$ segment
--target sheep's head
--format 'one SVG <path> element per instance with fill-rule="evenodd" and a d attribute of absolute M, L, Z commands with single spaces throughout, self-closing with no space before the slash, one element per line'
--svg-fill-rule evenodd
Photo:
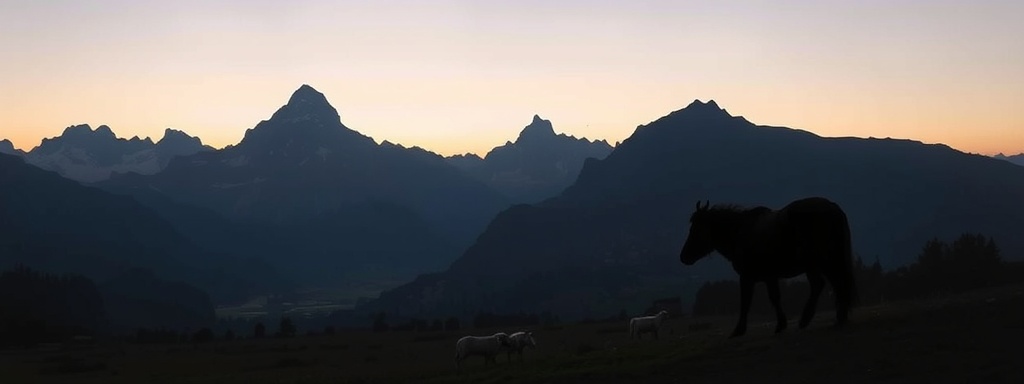
<path fill-rule="evenodd" d="M 536 348 L 536 343 L 534 338 L 532 332 L 527 332 L 526 335 L 527 336 L 526 341 L 526 345 L 533 348 Z"/>
<path fill-rule="evenodd" d="M 504 333 L 500 332 L 494 335 L 494 336 L 499 342 L 503 347 L 511 347 L 511 341 L 508 335 Z"/>

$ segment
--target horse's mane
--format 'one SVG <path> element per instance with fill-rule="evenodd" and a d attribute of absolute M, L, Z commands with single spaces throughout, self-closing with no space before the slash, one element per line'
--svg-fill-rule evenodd
<path fill-rule="evenodd" d="M 708 208 L 706 217 L 719 224 L 734 223 L 755 217 L 773 211 L 769 208 L 764 206 L 747 207 L 736 204 L 717 204 Z"/>
<path fill-rule="evenodd" d="M 716 204 L 708 209 L 708 211 L 718 213 L 741 213 L 745 211 L 749 210 L 749 208 L 736 204 L 727 203 L 725 204 Z"/>
<path fill-rule="evenodd" d="M 747 207 L 736 204 L 716 204 L 708 209 L 708 211 L 718 214 L 735 215 L 758 215 L 772 210 L 766 206 Z"/>

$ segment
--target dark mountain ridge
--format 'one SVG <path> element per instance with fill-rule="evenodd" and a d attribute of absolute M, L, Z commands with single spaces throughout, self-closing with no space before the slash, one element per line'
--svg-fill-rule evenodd
<path fill-rule="evenodd" d="M 1005 160 L 1018 165 L 1024 166 L 1024 152 L 1016 155 L 1010 155 L 1008 156 L 1001 153 L 993 156 L 998 159 Z"/>
<path fill-rule="evenodd" d="M 112 278 L 132 268 L 143 268 L 156 272 L 164 279 L 182 281 L 210 291 L 211 295 L 224 299 L 286 287 L 272 284 L 276 279 L 273 273 L 246 275 L 236 263 L 241 264 L 234 255 L 213 253 L 197 247 L 160 216 L 135 200 L 86 186 L 27 164 L 20 158 L 8 155 L 0 155 L 0 208 L 0 270 L 20 264 L 51 273 L 76 273 L 101 281 Z"/>
<path fill-rule="evenodd" d="M 94 182 L 107 179 L 114 173 L 130 172 L 144 174 L 153 174 L 162 170 L 173 157 L 193 154 L 199 152 L 212 150 L 211 146 L 204 146 L 199 138 L 190 136 L 181 131 L 168 128 L 161 139 L 155 143 L 149 138 L 141 139 L 136 136 L 129 139 L 118 138 L 108 126 L 102 125 L 93 130 L 88 124 L 67 127 L 60 136 L 52 138 L 44 138 L 39 146 L 24 154 L 27 162 L 44 169 L 57 172 L 65 177 L 82 182 Z"/>
<path fill-rule="evenodd" d="M 471 154 L 453 156 L 448 158 L 449 162 L 509 197 L 514 203 L 534 203 L 556 195 L 575 180 L 586 158 L 602 159 L 612 151 L 612 147 L 604 140 L 591 141 L 585 138 L 576 138 L 570 135 L 555 133 L 551 122 L 535 115 L 531 123 L 520 132 L 515 142 L 509 142 L 488 152 L 484 158 Z"/>
<path fill-rule="evenodd" d="M 947 238 L 969 231 L 993 236 L 1010 259 L 1024 257 L 1024 239 L 1017 233 L 1024 224 L 1024 168 L 983 156 L 965 154 L 944 145 L 927 145 L 909 140 L 862 138 L 824 138 L 802 130 L 755 125 L 741 117 L 733 117 L 715 103 L 695 101 L 687 107 L 640 127 L 603 160 L 588 159 L 575 183 L 558 196 L 535 205 L 518 205 L 501 212 L 474 244 L 444 272 L 420 277 L 416 281 L 387 292 L 358 310 L 385 310 L 408 314 L 469 314 L 500 304 L 500 311 L 551 311 L 567 318 L 606 316 L 622 308 L 638 310 L 665 293 L 682 294 L 686 301 L 703 281 L 734 275 L 720 256 L 685 268 L 677 259 L 686 235 L 689 216 L 696 200 L 778 208 L 799 197 L 818 195 L 837 201 L 850 218 L 855 253 L 866 260 L 878 258 L 887 269 L 911 262 L 925 241 L 934 237 Z"/>
<path fill-rule="evenodd" d="M 228 225 L 242 228 L 239 246 L 251 250 L 293 273 L 297 278 L 314 283 L 335 283 L 359 271 L 410 278 L 417 273 L 443 268 L 476 237 L 490 218 L 508 204 L 501 195 L 447 163 L 442 156 L 417 148 L 407 148 L 387 142 L 376 144 L 372 139 L 345 126 L 323 94 L 304 84 L 268 119 L 248 130 L 240 143 L 221 150 L 174 158 L 163 172 L 153 175 L 122 174 L 98 185 L 110 191 L 135 196 L 163 213 L 172 210 L 171 205 L 193 206 L 220 216 Z M 176 222 L 179 229 L 196 220 L 180 215 Z"/>
<path fill-rule="evenodd" d="M 20 150 L 15 148 L 10 140 L 6 139 L 0 139 L 0 154 L 4 154 L 11 155 L 20 156 L 24 155 L 24 152 Z"/>

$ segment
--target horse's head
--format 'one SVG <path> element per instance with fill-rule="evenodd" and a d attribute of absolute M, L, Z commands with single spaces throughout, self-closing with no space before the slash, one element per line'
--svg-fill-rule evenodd
<path fill-rule="evenodd" d="M 709 201 L 702 206 L 700 200 L 696 204 L 695 210 L 690 219 L 690 228 L 688 236 L 680 254 L 680 261 L 686 265 L 692 265 L 715 250 L 713 227 L 709 217 Z"/>
<path fill-rule="evenodd" d="M 527 332 L 526 335 L 526 346 L 528 346 L 532 348 L 536 348 L 536 343 L 534 338 L 532 332 Z"/>

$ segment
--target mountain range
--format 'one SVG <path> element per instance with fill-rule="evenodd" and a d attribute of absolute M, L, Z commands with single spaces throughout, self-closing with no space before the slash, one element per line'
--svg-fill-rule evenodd
<path fill-rule="evenodd" d="M 15 150 L 8 140 L 0 148 L 23 157 L 28 163 L 116 194 L 130 196 L 170 224 L 174 231 L 205 252 L 238 255 L 266 261 L 296 281 L 311 285 L 336 284 L 348 280 L 401 282 L 427 271 L 442 270 L 470 244 L 497 212 L 511 204 L 538 201 L 556 194 L 574 181 L 586 157 L 603 158 L 612 150 L 609 144 L 555 133 L 550 122 L 536 116 L 515 140 L 493 150 L 471 167 L 419 148 L 408 148 L 385 141 L 380 143 L 345 126 L 323 94 L 304 84 L 268 119 L 247 130 L 242 142 L 217 151 L 203 145 L 199 139 L 169 128 L 161 140 L 118 138 L 109 127 L 72 126 L 27 153 Z"/>
<path fill-rule="evenodd" d="M 482 158 L 473 154 L 458 155 L 446 158 L 449 162 L 508 197 L 514 203 L 534 203 L 556 195 L 575 181 L 585 159 L 590 158 L 602 159 L 612 151 L 612 147 L 604 140 L 592 141 L 563 134 L 555 134 L 551 122 L 535 115 L 531 123 L 522 130 L 515 142 L 509 142 L 493 149 Z"/>
<path fill-rule="evenodd" d="M 80 274 L 101 282 L 117 277 L 130 270 L 140 268 L 152 271 L 161 279 L 183 282 L 203 289 L 221 300 L 243 298 L 248 295 L 289 288 L 286 282 L 258 261 L 230 254 L 210 252 L 196 246 L 159 215 L 133 199 L 109 193 L 65 178 L 55 173 L 26 164 L 22 158 L 0 154 L 0 227 L 0 270 L 6 270 L 20 264 L 52 273 L 71 273 Z"/>
<path fill-rule="evenodd" d="M 866 138 L 824 138 L 802 130 L 758 125 L 728 113 L 714 102 L 696 102 L 640 127 L 603 160 L 587 159 L 576 181 L 559 195 L 536 205 L 516 205 L 500 213 L 473 245 L 444 272 L 421 275 L 415 281 L 389 291 L 356 309 L 357 314 L 381 310 L 405 316 L 471 315 L 480 310 L 504 312 L 549 311 L 566 319 L 609 316 L 621 310 L 642 311 L 653 299 L 681 294 L 685 302 L 704 281 L 735 276 L 722 257 L 713 257 L 687 268 L 677 260 L 688 230 L 688 220 L 696 200 L 777 208 L 803 196 L 823 196 L 838 202 L 850 219 L 855 255 L 869 262 L 877 259 L 888 269 L 913 261 L 927 239 L 953 237 L 970 230 L 994 237 L 1008 259 L 1024 257 L 1024 239 L 1018 232 L 1024 225 L 1024 168 L 986 156 L 966 154 L 943 145 L 928 145 L 909 140 Z"/>
<path fill-rule="evenodd" d="M 301 281 L 313 284 L 335 284 L 350 278 L 407 279 L 425 271 L 442 269 L 478 236 L 493 215 L 510 204 L 504 196 L 449 164 L 443 157 L 416 147 L 408 148 L 385 141 L 380 143 L 343 125 L 337 112 L 323 94 L 304 84 L 268 119 L 247 130 L 240 143 L 221 150 L 204 152 L 177 158 L 163 171 L 153 175 L 119 174 L 96 185 L 112 192 L 131 195 L 171 219 L 179 230 L 206 238 L 199 242 L 225 248 L 240 248 L 271 261 Z M 229 230 L 235 233 L 214 236 Z"/>
<path fill-rule="evenodd" d="M 709 102 L 696 102 L 636 129 L 631 137 L 613 148 L 608 143 L 554 133 L 551 123 L 537 116 L 515 139 L 481 157 L 470 154 L 446 158 L 420 148 L 376 141 L 342 124 L 340 115 L 323 94 L 304 84 L 269 118 L 250 128 L 240 143 L 216 151 L 180 131 L 168 130 L 161 141 L 117 138 L 108 127 L 74 126 L 26 154 L 1 141 L 0 174 L 5 182 L 0 187 L 0 261 L 6 265 L 23 262 L 46 271 L 82 273 L 102 281 L 139 266 L 207 290 L 217 301 L 291 286 L 287 280 L 310 286 L 342 285 L 355 280 L 380 280 L 397 287 L 358 307 L 357 312 L 382 310 L 403 314 L 470 315 L 476 311 L 550 311 L 567 319 L 599 316 L 646 307 L 650 299 L 694 292 L 703 281 L 733 276 L 728 264 L 716 257 L 685 269 L 677 260 L 694 200 L 777 207 L 802 196 L 821 195 L 841 203 L 850 218 L 856 254 L 867 260 L 879 259 L 886 268 L 907 264 L 927 239 L 974 231 L 993 236 L 1010 259 L 1024 254 L 1024 242 L 1013 229 L 1024 225 L 1024 168 L 996 159 L 903 139 L 824 138 L 798 129 L 756 125 Z M 85 186 L 38 168 L 48 168 Z"/>
<path fill-rule="evenodd" d="M 998 159 L 1005 160 L 1018 165 L 1024 166 L 1024 152 L 1016 155 L 1010 155 L 1008 156 L 1001 153 L 993 156 Z"/>
<path fill-rule="evenodd" d="M 118 138 L 108 126 L 102 125 L 93 130 L 89 125 L 68 126 L 59 137 L 43 139 L 40 145 L 25 153 L 21 153 L 29 163 L 46 170 L 54 171 L 67 178 L 82 182 L 90 183 L 108 179 L 112 174 L 130 172 L 142 174 L 155 174 L 165 168 L 172 158 L 212 150 L 211 146 L 204 146 L 199 138 L 190 136 L 181 131 L 167 128 L 162 139 L 155 143 L 149 138 L 141 139 L 136 136 L 129 139 Z M 6 144 L 0 142 L 0 153 L 17 154 L 5 139 Z"/>

